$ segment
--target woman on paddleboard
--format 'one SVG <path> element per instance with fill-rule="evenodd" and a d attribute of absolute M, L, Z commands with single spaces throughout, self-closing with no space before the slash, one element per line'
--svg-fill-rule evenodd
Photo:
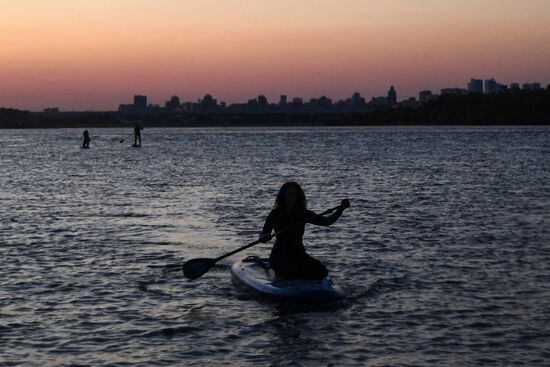
<path fill-rule="evenodd" d="M 323 226 L 328 226 L 332 224 L 340 217 L 344 210 L 350 206 L 349 200 L 343 199 L 340 206 L 331 216 L 320 216 L 307 209 L 307 201 L 301 186 L 295 182 L 288 182 L 282 185 L 276 198 L 274 207 L 267 217 L 260 236 L 260 240 L 265 243 L 272 238 L 271 234 L 273 230 L 278 231 L 288 228 L 288 230 L 284 231 L 276 236 L 276 240 L 270 255 L 270 263 L 277 276 L 286 279 L 294 279 L 317 280 L 328 276 L 328 270 L 321 262 L 307 254 L 302 240 L 306 223 Z"/>

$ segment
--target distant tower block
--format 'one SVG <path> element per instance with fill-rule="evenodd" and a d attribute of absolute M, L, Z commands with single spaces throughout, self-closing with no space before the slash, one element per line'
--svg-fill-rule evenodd
<path fill-rule="evenodd" d="M 263 110 L 268 108 L 268 99 L 263 95 L 261 95 L 257 97 L 258 104 L 259 108 Z"/>
<path fill-rule="evenodd" d="M 390 106 L 397 104 L 397 94 L 395 90 L 394 86 L 391 86 L 387 96 L 388 104 Z"/>
<path fill-rule="evenodd" d="M 420 92 L 419 93 L 419 102 L 422 104 L 435 100 L 435 96 L 432 94 L 431 90 L 424 90 Z"/>
<path fill-rule="evenodd" d="M 479 94 L 483 93 L 483 80 L 479 79 L 476 79 L 472 78 L 468 84 L 468 92 L 470 93 Z"/>
<path fill-rule="evenodd" d="M 134 98 L 134 108 L 137 109 L 146 109 L 147 105 L 147 96 L 139 95 L 135 95 Z"/>
<path fill-rule="evenodd" d="M 498 84 L 495 79 L 489 79 L 484 81 L 484 93 L 486 94 L 490 94 L 497 93 L 498 89 Z"/>

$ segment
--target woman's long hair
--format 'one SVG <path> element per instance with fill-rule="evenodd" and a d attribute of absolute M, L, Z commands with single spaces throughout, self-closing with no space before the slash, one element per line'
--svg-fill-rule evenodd
<path fill-rule="evenodd" d="M 305 211 L 307 207 L 307 200 L 304 192 L 299 184 L 295 182 L 291 181 L 283 184 L 280 189 L 277 195 L 275 202 L 274 209 L 284 208 L 287 205 L 284 201 L 284 193 L 286 189 L 291 188 L 296 189 L 297 195 L 296 201 L 294 206 L 293 211 L 296 210 Z"/>

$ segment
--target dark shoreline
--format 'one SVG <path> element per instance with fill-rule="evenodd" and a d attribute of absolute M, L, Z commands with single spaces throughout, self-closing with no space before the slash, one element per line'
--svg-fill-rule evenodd
<path fill-rule="evenodd" d="M 217 124 L 155 124 L 141 123 L 144 128 L 164 128 L 168 129 L 173 128 L 244 128 L 250 127 L 251 128 L 261 127 L 266 128 L 290 128 L 294 127 L 298 128 L 313 127 L 340 127 L 344 128 L 355 127 L 422 127 L 437 126 L 458 127 L 462 126 L 497 127 L 518 127 L 541 126 L 550 126 L 550 122 L 546 123 L 467 123 L 453 122 L 455 123 L 396 123 L 374 124 L 323 124 L 319 123 L 297 124 L 244 124 L 225 124 L 221 123 Z M 59 129 L 90 129 L 94 128 L 109 129 L 121 128 L 128 129 L 134 128 L 131 124 L 108 125 L 100 124 L 85 124 L 81 125 L 59 125 L 37 126 L 0 126 L 0 130 L 34 130 L 46 129 L 50 130 Z"/>
<path fill-rule="evenodd" d="M 392 126 L 401 125 L 406 126 L 429 125 L 550 125 L 550 89 L 533 91 L 511 91 L 492 95 L 474 94 L 464 96 L 456 95 L 444 95 L 435 100 L 424 104 L 417 108 L 403 107 L 373 110 L 302 110 L 283 112 L 267 111 L 238 111 L 201 112 L 195 113 L 169 111 L 121 112 L 32 112 L 13 109 L 0 108 L 0 128 L 118 128 L 131 127 L 137 122 L 146 127 L 278 127 L 305 126 Z"/>

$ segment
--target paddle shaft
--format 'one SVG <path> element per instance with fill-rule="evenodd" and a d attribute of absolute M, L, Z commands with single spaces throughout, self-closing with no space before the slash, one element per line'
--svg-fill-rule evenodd
<path fill-rule="evenodd" d="M 265 240 L 270 240 L 271 238 L 302 224 L 301 222 L 289 227 L 288 227 L 273 234 L 265 235 L 259 239 L 242 247 L 214 259 L 208 258 L 202 258 L 192 259 L 183 264 L 183 272 L 185 277 L 192 279 L 197 279 L 208 271 L 216 262 L 253 246 Z M 340 205 L 325 211 L 317 216 L 322 216 L 332 212 L 342 207 L 342 204 Z M 309 216 L 306 221 L 310 218 Z"/>
<path fill-rule="evenodd" d="M 230 252 L 219 257 L 214 259 L 213 262 L 214 263 L 219 261 L 251 247 L 263 241 L 259 239 L 257 240 L 237 249 Z M 340 208 L 342 206 L 340 205 L 339 205 L 335 207 L 327 210 L 318 215 L 318 216 L 322 216 L 330 213 Z M 279 231 L 275 232 L 271 237 L 274 237 L 279 235 L 287 231 L 296 226 L 295 224 L 294 226 L 288 227 Z"/>
<path fill-rule="evenodd" d="M 123 143 L 124 141 L 125 140 L 132 136 L 133 135 L 135 134 L 133 133 L 120 140 L 120 143 Z"/>

